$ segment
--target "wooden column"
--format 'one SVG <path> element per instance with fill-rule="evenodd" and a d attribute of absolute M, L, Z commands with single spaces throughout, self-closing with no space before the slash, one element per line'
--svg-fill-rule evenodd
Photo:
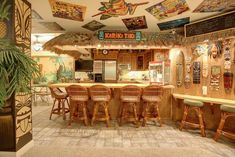
<path fill-rule="evenodd" d="M 0 112 L 0 151 L 7 151 L 16 152 L 32 140 L 32 114 L 31 107 L 32 103 L 31 94 L 25 93 L 16 93 L 8 100 L 4 107 Z M 9 20 L 5 20 L 0 23 L 0 38 L 2 38 L 10 40 L 14 43 L 26 53 L 24 54 L 30 55 L 31 47 L 31 4 L 26 0 L 6 0 L 7 5 L 10 6 L 9 13 Z M 4 5 L 3 4 L 4 0 L 0 0 L 0 6 Z"/>

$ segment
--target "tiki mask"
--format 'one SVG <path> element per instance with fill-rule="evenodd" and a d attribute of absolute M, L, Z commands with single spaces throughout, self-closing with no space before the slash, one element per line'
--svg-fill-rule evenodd
<path fill-rule="evenodd" d="M 186 74 L 184 84 L 185 84 L 185 88 L 189 89 L 188 88 L 190 87 L 191 83 L 191 79 L 190 75 L 191 69 L 191 57 L 186 57 L 185 61 L 186 59 Z"/>
<path fill-rule="evenodd" d="M 190 88 L 191 82 L 191 78 L 189 73 L 187 73 L 185 77 L 185 83 L 184 81 L 185 87 L 186 89 Z"/>
<path fill-rule="evenodd" d="M 194 62 L 193 65 L 193 83 L 196 84 L 200 84 L 200 62 Z"/>
<path fill-rule="evenodd" d="M 218 53 L 218 50 L 215 44 L 212 44 L 211 47 L 210 52 L 213 58 L 216 58 Z"/>
<path fill-rule="evenodd" d="M 182 51 L 180 51 L 177 57 L 176 62 L 176 81 L 177 81 L 176 83 L 178 87 L 182 86 L 183 82 L 184 68 L 184 55 Z"/>
<path fill-rule="evenodd" d="M 224 53 L 224 59 L 227 61 L 231 59 L 230 48 L 228 47 L 226 47 Z"/>
<path fill-rule="evenodd" d="M 229 72 L 224 72 L 224 76 L 223 74 L 224 78 L 224 88 L 226 93 L 231 93 L 233 84 L 233 73 Z"/>
<path fill-rule="evenodd" d="M 193 47 L 192 46 L 192 51 L 193 55 L 200 56 L 204 54 L 207 50 L 207 45 L 197 45 Z"/>
<path fill-rule="evenodd" d="M 191 57 L 186 57 L 186 72 L 189 73 L 190 73 L 191 69 Z"/>
<path fill-rule="evenodd" d="M 205 78 L 209 77 L 208 76 L 208 56 L 207 55 L 203 55 L 203 61 L 202 65 L 203 63 L 202 67 L 203 65 L 202 70 L 202 76 Z"/>
<path fill-rule="evenodd" d="M 210 84 L 213 89 L 218 90 L 219 89 L 220 81 L 221 70 L 220 66 L 212 66 L 211 69 L 211 77 Z"/>
<path fill-rule="evenodd" d="M 213 43 L 209 46 L 209 50 L 207 51 L 209 51 L 209 55 L 213 57 L 214 59 L 220 56 L 222 53 L 223 46 L 222 41 L 218 41 L 214 43 Z"/>
<path fill-rule="evenodd" d="M 230 70 L 231 68 L 231 62 L 229 61 L 225 61 L 224 64 L 224 69 L 226 70 Z"/>
<path fill-rule="evenodd" d="M 17 113 L 16 111 L 16 141 L 18 144 L 19 139 L 23 136 L 32 131 L 32 120 L 31 103 L 31 95 L 26 93 L 18 93 L 15 98 L 16 102 L 16 105 L 15 105 Z"/>

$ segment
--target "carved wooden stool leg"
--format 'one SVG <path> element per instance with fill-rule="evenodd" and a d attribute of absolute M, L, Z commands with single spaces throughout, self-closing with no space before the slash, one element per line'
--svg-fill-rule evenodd
<path fill-rule="evenodd" d="M 95 120 L 98 107 L 98 105 L 100 104 L 96 103 L 94 105 L 93 113 L 91 123 L 92 127 L 93 125 Z"/>
<path fill-rule="evenodd" d="M 109 118 L 108 105 L 107 103 L 104 104 L 105 116 L 106 122 L 106 126 L 109 127 Z"/>
<path fill-rule="evenodd" d="M 135 121 L 136 127 L 139 127 L 138 115 L 137 114 L 136 103 L 134 103 L 132 104 L 133 110 Z"/>
<path fill-rule="evenodd" d="M 122 109 L 120 119 L 119 126 L 122 126 L 123 121 L 125 117 L 126 107 L 123 102 L 122 104 L 122 108 L 121 111 Z"/>
<path fill-rule="evenodd" d="M 226 117 L 224 112 L 222 110 L 221 114 L 221 118 L 218 129 L 217 130 L 216 134 L 214 138 L 215 141 L 217 141 L 221 135 L 222 134 L 222 130 L 224 126 Z"/>
<path fill-rule="evenodd" d="M 120 123 L 123 111 L 123 103 L 121 103 L 119 108 L 119 112 L 118 117 L 119 123 Z"/>
<path fill-rule="evenodd" d="M 146 116 L 147 112 L 148 105 L 147 101 L 145 104 L 144 102 L 143 110 L 142 114 L 143 118 L 142 126 L 144 127 L 146 124 L 147 118 L 147 114 Z"/>
<path fill-rule="evenodd" d="M 70 109 L 70 104 L 67 98 L 66 97 L 67 106 L 68 104 L 68 109 Z"/>
<path fill-rule="evenodd" d="M 160 115 L 159 106 L 160 105 L 156 104 L 157 113 L 157 117 L 159 124 L 160 128 L 162 125 L 161 119 Z"/>
<path fill-rule="evenodd" d="M 84 119 L 84 123 L 87 127 L 88 123 L 88 118 L 87 114 L 86 105 L 84 101 L 82 104 L 83 114 Z"/>
<path fill-rule="evenodd" d="M 61 99 L 58 99 L 58 113 L 60 116 L 61 108 Z"/>
<path fill-rule="evenodd" d="M 69 118 L 70 116 L 69 122 L 69 124 L 70 126 L 73 120 L 74 116 L 75 107 L 73 102 L 70 102 L 70 113 Z"/>
<path fill-rule="evenodd" d="M 60 101 L 62 101 L 62 110 L 63 120 L 67 119 L 66 118 L 65 111 L 65 100 L 64 99 Z"/>
<path fill-rule="evenodd" d="M 53 114 L 56 101 L 56 99 L 54 99 L 54 101 L 51 111 L 49 120 L 51 120 L 52 114 Z"/>
<path fill-rule="evenodd" d="M 196 109 L 198 110 L 198 114 L 200 127 L 202 137 L 205 137 L 206 136 L 204 126 L 203 117 L 202 113 L 201 108 Z"/>
<path fill-rule="evenodd" d="M 187 116 L 188 112 L 189 106 L 185 105 L 184 109 L 184 113 L 181 123 L 180 128 L 181 132 L 183 128 L 184 127 Z"/>

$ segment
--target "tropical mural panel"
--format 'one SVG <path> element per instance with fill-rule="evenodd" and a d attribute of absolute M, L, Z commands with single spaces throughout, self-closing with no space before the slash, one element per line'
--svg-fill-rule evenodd
<path fill-rule="evenodd" d="M 93 17 L 101 15 L 100 18 L 100 20 L 105 20 L 112 17 L 116 17 L 123 16 L 128 15 L 126 14 L 132 15 L 134 14 L 137 7 L 140 6 L 144 5 L 149 3 L 149 2 L 135 3 L 129 3 L 124 0 L 109 0 L 109 2 L 101 2 L 101 4 L 102 6 L 98 9 L 100 12 L 92 16 Z"/>
<path fill-rule="evenodd" d="M 235 9 L 235 0 L 205 0 L 192 12 L 220 12 L 224 11 L 233 10 Z"/>
<path fill-rule="evenodd" d="M 74 64 L 74 59 L 70 57 L 62 57 L 58 56 L 48 57 L 45 56 L 41 57 L 33 57 L 35 61 L 39 64 L 40 71 L 40 75 L 39 77 L 34 79 L 34 83 L 37 84 L 45 83 L 62 82 L 67 82 L 73 78 Z"/>
<path fill-rule="evenodd" d="M 95 31 L 100 29 L 104 27 L 105 27 L 105 25 L 95 20 L 94 20 L 90 22 L 82 26 L 82 27 L 91 31 Z"/>
<path fill-rule="evenodd" d="M 140 17 L 136 17 L 123 19 L 122 20 L 126 26 L 128 30 L 132 30 L 143 29 L 149 28 L 147 26 L 147 24 L 145 16 L 138 16 Z"/>
<path fill-rule="evenodd" d="M 187 4 L 186 0 L 165 0 L 161 2 L 150 7 L 146 9 L 146 11 L 153 15 L 153 16 L 159 20 L 161 20 L 174 16 L 181 14 L 189 10 L 190 10 L 188 4 Z"/>
<path fill-rule="evenodd" d="M 67 3 L 62 1 L 54 0 L 49 0 L 49 4 L 50 3 L 53 16 L 55 17 L 67 19 L 78 21 L 84 21 L 84 19 L 86 8 L 87 7 L 75 4 Z"/>

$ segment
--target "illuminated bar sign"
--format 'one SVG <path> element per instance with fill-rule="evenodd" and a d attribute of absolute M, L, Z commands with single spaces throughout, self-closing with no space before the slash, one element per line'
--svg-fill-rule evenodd
<path fill-rule="evenodd" d="M 141 41 L 142 37 L 142 35 L 140 31 L 132 32 L 122 32 L 106 31 L 99 31 L 98 34 L 98 39 L 101 40 L 132 40 Z"/>

